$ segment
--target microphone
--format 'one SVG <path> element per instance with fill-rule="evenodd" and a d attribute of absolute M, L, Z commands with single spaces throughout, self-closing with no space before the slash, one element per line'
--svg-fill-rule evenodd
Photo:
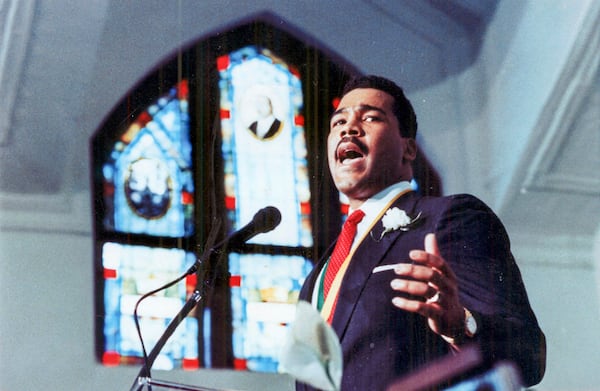
<path fill-rule="evenodd" d="M 281 214 L 279 210 L 272 206 L 267 206 L 256 213 L 251 221 L 246 225 L 226 238 L 224 241 L 215 246 L 215 249 L 223 247 L 226 244 L 232 246 L 240 245 L 244 243 L 260 233 L 265 233 L 271 231 L 279 225 L 281 221 Z"/>
<path fill-rule="evenodd" d="M 195 263 L 185 274 L 188 275 L 196 272 L 200 264 L 206 260 L 211 255 L 219 251 L 224 247 L 229 246 L 237 246 L 242 244 L 259 234 L 269 232 L 278 226 L 281 221 L 281 214 L 279 210 L 272 206 L 267 206 L 256 213 L 251 221 L 246 225 L 233 233 L 213 247 L 198 260 Z"/>

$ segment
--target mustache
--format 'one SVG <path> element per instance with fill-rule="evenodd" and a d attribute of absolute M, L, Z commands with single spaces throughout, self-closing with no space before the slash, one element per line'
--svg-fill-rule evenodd
<path fill-rule="evenodd" d="M 366 154 L 368 151 L 368 147 L 358 138 L 354 136 L 345 136 L 341 138 L 336 147 L 336 151 L 341 147 L 339 146 L 345 143 L 351 143 L 355 145 L 359 148 L 361 152 Z"/>

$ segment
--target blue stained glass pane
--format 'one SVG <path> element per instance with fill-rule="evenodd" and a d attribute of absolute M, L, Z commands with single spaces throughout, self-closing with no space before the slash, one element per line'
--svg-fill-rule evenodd
<path fill-rule="evenodd" d="M 255 243 L 290 246 L 311 246 L 313 241 L 310 219 L 310 193 L 306 145 L 304 131 L 302 85 L 297 72 L 267 50 L 250 46 L 229 54 L 228 68 L 220 70 L 220 101 L 222 144 L 222 153 L 225 165 L 225 203 L 230 212 L 231 228 L 236 229 L 246 224 L 260 208 L 270 205 L 277 207 L 282 212 L 282 222 L 274 231 L 258 236 L 251 241 Z"/>
<path fill-rule="evenodd" d="M 195 261 L 195 256 L 180 249 L 167 249 L 109 243 L 104 244 L 102 251 L 102 259 L 105 277 L 104 289 L 105 321 L 104 325 L 105 351 L 117 354 L 123 360 L 142 357 L 141 345 L 135 326 L 133 314 L 136 303 L 142 295 L 171 281 L 182 275 Z M 171 319 L 177 314 L 187 299 L 189 292 L 193 288 L 180 283 L 146 299 L 140 304 L 138 310 L 141 332 L 147 349 L 151 349 L 163 333 Z M 154 366 L 157 369 L 170 369 L 182 366 L 183 359 L 198 361 L 198 320 L 192 317 L 187 317 L 178 328 L 162 350 Z"/>
<path fill-rule="evenodd" d="M 260 244 L 309 247 L 313 244 L 310 216 L 310 192 L 303 112 L 302 86 L 298 73 L 270 51 L 252 45 L 229 54 L 226 68 L 219 70 L 221 126 L 225 181 L 225 203 L 231 229 L 239 228 L 251 220 L 256 211 L 269 205 L 277 207 L 282 212 L 282 222 L 274 231 L 256 236 L 251 242 Z M 278 359 L 288 324 L 294 317 L 295 307 L 302 282 L 312 267 L 308 260 L 299 256 L 252 254 L 230 254 L 229 268 L 233 281 L 240 281 L 231 287 L 233 353 L 237 362 L 243 362 L 248 369 L 256 371 L 276 372 Z"/>
<path fill-rule="evenodd" d="M 230 272 L 234 278 L 239 277 L 240 284 L 231 288 L 233 336 L 232 334 L 234 357 L 245 360 L 247 368 L 254 371 L 273 372 L 277 370 L 279 353 L 289 324 L 294 318 L 299 292 L 306 276 L 313 266 L 307 259 L 297 256 L 273 256 L 261 254 L 230 254 Z"/>
<path fill-rule="evenodd" d="M 193 232 L 193 202 L 194 186 L 192 170 L 192 147 L 189 134 L 189 118 L 187 96 L 187 84 L 184 80 L 167 94 L 148 106 L 122 134 L 115 143 L 109 158 L 103 165 L 102 171 L 104 180 L 103 186 L 105 209 L 104 228 L 110 231 L 174 237 L 190 236 Z"/>

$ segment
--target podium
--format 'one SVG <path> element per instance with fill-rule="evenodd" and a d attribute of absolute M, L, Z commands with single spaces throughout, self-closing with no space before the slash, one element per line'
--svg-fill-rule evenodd
<path fill-rule="evenodd" d="M 523 389 L 520 372 L 512 362 L 501 361 L 496 363 L 491 367 L 485 366 L 479 348 L 474 345 L 463 347 L 460 352 L 451 354 L 429 364 L 415 372 L 393 382 L 385 391 L 421 391 L 432 390 L 459 391 L 519 391 Z"/>

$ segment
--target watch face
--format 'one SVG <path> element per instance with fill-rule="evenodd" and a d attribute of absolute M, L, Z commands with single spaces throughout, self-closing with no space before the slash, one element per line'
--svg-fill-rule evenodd
<path fill-rule="evenodd" d="M 127 176 L 125 182 L 125 195 L 131 209 L 138 215 L 148 219 L 155 219 L 164 216 L 170 208 L 172 193 L 172 181 L 169 175 L 168 167 L 161 160 L 150 158 L 141 158 L 131 163 L 128 168 Z"/>
<path fill-rule="evenodd" d="M 465 322 L 466 330 L 467 335 L 470 337 L 474 336 L 474 335 L 477 331 L 477 324 L 475 319 L 470 312 L 468 312 L 466 318 Z"/>

